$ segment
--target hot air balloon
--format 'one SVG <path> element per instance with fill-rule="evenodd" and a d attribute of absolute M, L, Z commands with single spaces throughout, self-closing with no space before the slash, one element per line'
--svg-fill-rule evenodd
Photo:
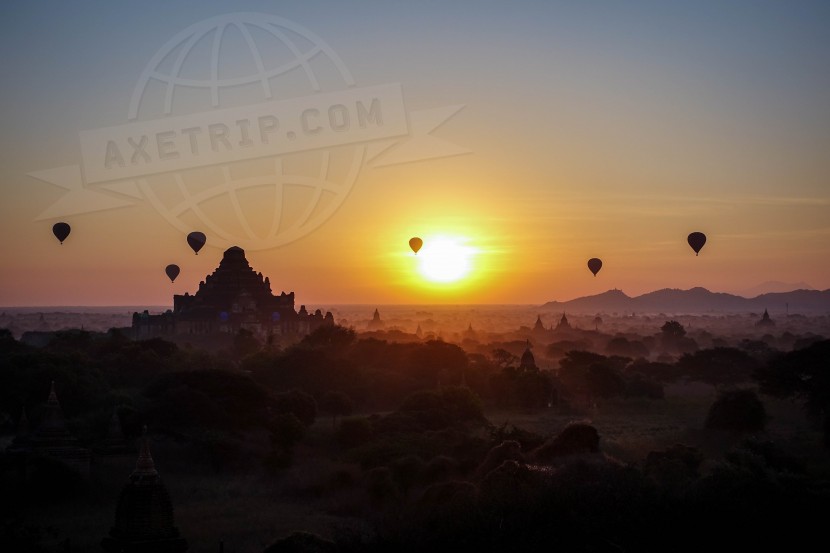
<path fill-rule="evenodd" d="M 170 279 L 172 284 L 175 280 L 180 272 L 179 266 L 175 264 L 169 264 L 165 269 L 165 273 Z"/>
<path fill-rule="evenodd" d="M 201 232 L 196 231 L 194 232 L 190 232 L 187 236 L 187 241 L 188 245 L 192 248 L 196 255 L 198 255 L 198 253 L 206 243 L 206 238 L 205 234 Z"/>
<path fill-rule="evenodd" d="M 687 241 L 698 256 L 699 252 L 706 243 L 706 237 L 704 233 L 700 232 L 693 232 L 688 235 Z"/>
<path fill-rule="evenodd" d="M 600 270 L 602 266 L 602 261 L 597 258 L 592 258 L 588 260 L 587 265 L 589 269 L 593 273 L 594 277 Z"/>
<path fill-rule="evenodd" d="M 416 255 L 423 245 L 423 240 L 417 237 L 414 237 L 409 240 L 410 249 L 411 248 Z"/>
<path fill-rule="evenodd" d="M 69 235 L 71 230 L 70 225 L 64 222 L 58 222 L 53 225 L 52 230 L 54 235 L 60 241 L 61 245 L 63 242 Z"/>

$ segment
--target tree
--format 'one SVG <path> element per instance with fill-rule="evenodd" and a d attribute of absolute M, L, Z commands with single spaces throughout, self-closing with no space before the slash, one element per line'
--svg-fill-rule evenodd
<path fill-rule="evenodd" d="M 328 347 L 334 349 L 342 349 L 354 343 L 356 339 L 356 333 L 353 329 L 344 327 L 339 325 L 324 325 L 319 327 L 302 339 L 302 344 L 313 347 Z"/>
<path fill-rule="evenodd" d="M 599 445 L 600 437 L 595 427 L 585 423 L 570 423 L 555 437 L 548 440 L 538 448 L 531 452 L 531 456 L 539 462 L 548 462 L 557 457 L 582 454 L 592 454 L 599 453 Z"/>
<path fill-rule="evenodd" d="M 830 447 L 830 372 L 827 365 L 830 358 L 830 339 L 812 344 L 805 348 L 787 353 L 773 360 L 765 367 L 760 368 L 755 374 L 763 393 L 783 398 L 794 397 L 804 400 L 807 413 L 823 427 L 825 445 Z"/>
<path fill-rule="evenodd" d="M 672 340 L 676 340 L 686 335 L 686 329 L 677 321 L 672 320 L 666 322 L 661 328 L 661 332 L 663 337 Z"/>
<path fill-rule="evenodd" d="M 492 351 L 491 356 L 494 363 L 499 367 L 503 368 L 514 364 L 518 361 L 518 357 L 514 355 L 508 351 L 502 348 L 498 348 Z"/>
<path fill-rule="evenodd" d="M 628 366 L 626 370 L 627 374 L 635 376 L 639 376 L 660 382 L 669 382 L 677 380 L 679 376 L 677 366 L 672 364 L 648 361 L 641 359 Z"/>
<path fill-rule="evenodd" d="M 705 429 L 713 429 L 726 430 L 739 433 L 760 431 L 764 429 L 767 419 L 766 410 L 754 391 L 750 390 L 731 390 L 722 393 L 710 408 L 705 423 Z"/>
<path fill-rule="evenodd" d="M 419 457 L 415 455 L 407 455 L 393 461 L 390 465 L 392 476 L 394 480 L 403 494 L 407 495 L 410 489 L 420 480 L 425 467 L 424 461 Z"/>
<path fill-rule="evenodd" d="M 525 369 L 515 373 L 513 379 L 513 390 L 516 398 L 521 407 L 527 409 L 533 409 L 546 406 L 550 402 L 554 392 L 553 385 L 548 373 L 535 368 L 533 369 Z"/>
<path fill-rule="evenodd" d="M 697 351 L 698 347 L 694 339 L 686 337 L 686 329 L 678 322 L 673 320 L 665 323 L 661 328 L 661 341 L 662 345 L 665 349 L 685 353 Z"/>
<path fill-rule="evenodd" d="M 305 426 L 293 413 L 276 414 L 269 422 L 270 438 L 273 449 L 271 453 L 266 459 L 267 465 L 274 468 L 284 468 L 290 465 L 292 457 L 292 447 L 297 443 L 302 440 L 305 434 Z"/>
<path fill-rule="evenodd" d="M 325 413 L 332 416 L 332 428 L 336 428 L 336 420 L 338 416 L 347 416 L 351 414 L 354 406 L 350 397 L 343 392 L 335 391 L 327 391 L 322 397 L 319 404 L 320 410 Z"/>
<path fill-rule="evenodd" d="M 316 402 L 312 396 L 299 390 L 292 390 L 288 392 L 276 395 L 275 400 L 275 411 L 280 414 L 292 414 L 301 422 L 307 426 L 313 424 L 316 418 L 317 410 Z"/>
<path fill-rule="evenodd" d="M 449 378 L 450 383 L 460 383 L 463 373 L 468 365 L 468 358 L 463 349 L 456 345 L 437 340 L 430 340 L 423 344 L 418 344 L 405 361 L 409 364 L 408 373 L 419 381 L 422 386 L 439 386 L 441 377 Z"/>
<path fill-rule="evenodd" d="M 337 545 L 333 542 L 325 539 L 315 534 L 304 532 L 296 532 L 278 540 L 266 548 L 263 553 L 293 553 L 302 551 L 320 553 L 335 553 L 338 549 Z"/>
<path fill-rule="evenodd" d="M 455 386 L 457 387 L 445 387 L 439 392 L 443 406 L 450 414 L 455 421 L 484 421 L 483 406 L 481 399 L 472 391 L 465 387 Z"/>
<path fill-rule="evenodd" d="M 268 392 L 249 377 L 236 371 L 208 370 L 170 372 L 153 380 L 143 394 L 153 402 L 148 412 L 154 425 L 178 427 L 229 428 L 242 429 L 261 425 L 266 418 L 272 402 Z"/>
<path fill-rule="evenodd" d="M 700 350 L 691 354 L 684 354 L 677 364 L 680 373 L 692 380 L 701 381 L 715 385 L 722 384 L 734 384 L 747 381 L 760 366 L 759 362 L 747 353 L 735 348 L 716 347 L 711 349 Z"/>
<path fill-rule="evenodd" d="M 646 358 L 649 354 L 648 348 L 641 342 L 637 340 L 629 341 L 625 336 L 616 336 L 609 341 L 606 347 L 606 352 L 610 355 L 615 355 L 633 358 Z"/>
<path fill-rule="evenodd" d="M 275 415 L 269 422 L 270 437 L 272 444 L 284 449 L 288 449 L 303 439 L 305 432 L 305 427 L 297 417 L 290 413 Z"/>
<path fill-rule="evenodd" d="M 559 379 L 569 393 L 578 395 L 597 394 L 602 382 L 608 382 L 604 377 L 607 371 L 619 373 L 629 364 L 630 359 L 615 356 L 609 357 L 591 352 L 583 351 L 569 351 L 564 359 L 560 360 L 560 368 L 558 374 Z M 590 368 L 601 365 L 604 369 L 596 370 L 592 380 L 590 374 Z M 599 389 L 594 385 L 600 384 Z"/>
<path fill-rule="evenodd" d="M 663 399 L 665 395 L 663 385 L 657 380 L 646 378 L 639 374 L 635 374 L 625 379 L 625 395 L 628 397 L 645 397 L 651 399 Z"/>
<path fill-rule="evenodd" d="M 453 425 L 470 421 L 485 421 L 480 398 L 473 392 L 466 388 L 460 387 L 448 387 L 440 390 L 421 390 L 408 396 L 398 410 L 389 417 L 408 420 L 429 429 L 436 430 L 449 427 Z"/>
<path fill-rule="evenodd" d="M 625 392 L 625 382 L 619 373 L 606 365 L 601 363 L 597 363 L 589 366 L 586 376 L 587 389 L 592 396 L 603 398 L 609 398 L 621 395 Z"/>
<path fill-rule="evenodd" d="M 337 433 L 337 441 L 344 447 L 349 448 L 361 445 L 370 440 L 372 436 L 372 427 L 370 421 L 365 418 L 345 418 L 341 423 Z"/>

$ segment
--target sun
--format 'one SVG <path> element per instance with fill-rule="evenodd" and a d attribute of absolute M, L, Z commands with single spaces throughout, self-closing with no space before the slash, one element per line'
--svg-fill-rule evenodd
<path fill-rule="evenodd" d="M 476 252 L 474 248 L 467 246 L 464 239 L 453 237 L 435 237 L 424 241 L 424 245 L 417 254 L 419 272 L 426 280 L 437 283 L 453 283 L 459 281 L 469 275 L 473 267 L 473 258 Z"/>

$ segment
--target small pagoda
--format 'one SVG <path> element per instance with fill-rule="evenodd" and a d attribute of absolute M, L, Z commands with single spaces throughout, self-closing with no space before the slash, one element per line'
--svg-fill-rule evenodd
<path fill-rule="evenodd" d="M 34 430 L 30 432 L 28 419 L 24 410 L 19 421 L 17 435 L 8 449 L 11 452 L 25 453 L 50 457 L 58 460 L 76 470 L 85 477 L 89 477 L 91 455 L 89 450 L 82 447 L 77 439 L 68 429 L 65 417 L 57 396 L 54 380 L 52 381 L 48 398 L 43 410 L 40 422 Z"/>
<path fill-rule="evenodd" d="M 373 314 L 373 318 L 368 322 L 367 327 L 370 330 L 379 330 L 383 328 L 384 324 L 380 317 L 378 309 L 376 308 Z"/>
<path fill-rule="evenodd" d="M 571 326 L 565 313 L 563 311 L 563 314 L 555 329 L 555 330 L 560 332 L 572 330 L 573 327 Z"/>
<path fill-rule="evenodd" d="M 771 318 L 766 308 L 761 319 L 755 323 L 757 327 L 770 327 L 775 326 L 775 322 Z"/>
<path fill-rule="evenodd" d="M 529 339 L 526 344 L 526 348 L 521 357 L 520 362 L 519 368 L 522 370 L 537 370 L 537 366 L 535 360 L 535 358 L 531 350 L 532 346 Z"/>
<path fill-rule="evenodd" d="M 151 455 L 145 426 L 138 458 L 135 468 L 121 492 L 117 503 L 114 526 L 110 530 L 109 535 L 102 540 L 101 546 L 107 553 L 179 553 L 187 551 L 188 543 L 180 534 L 174 523 L 173 507 L 169 494 L 158 473 Z"/>

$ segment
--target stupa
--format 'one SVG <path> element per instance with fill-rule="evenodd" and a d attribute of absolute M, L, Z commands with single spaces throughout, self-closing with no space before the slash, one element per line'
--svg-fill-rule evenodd
<path fill-rule="evenodd" d="M 109 553 L 180 553 L 188 550 L 188 543 L 180 534 L 174 523 L 173 507 L 169 494 L 156 469 L 149 447 L 149 442 L 145 429 L 135 469 L 120 493 L 116 509 L 115 522 L 108 535 L 101 541 L 101 547 Z"/>

